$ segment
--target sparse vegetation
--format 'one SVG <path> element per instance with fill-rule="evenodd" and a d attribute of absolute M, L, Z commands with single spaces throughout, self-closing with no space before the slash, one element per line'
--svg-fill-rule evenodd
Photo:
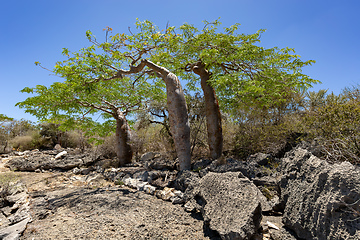
<path fill-rule="evenodd" d="M 4 203 L 1 202 L 5 201 L 3 199 L 10 194 L 10 189 L 12 185 L 20 179 L 20 178 L 17 173 L 11 172 L 8 172 L 4 173 L 0 173 L 0 205 Z"/>
<path fill-rule="evenodd" d="M 105 30 L 108 41 L 99 43 L 89 30 L 85 33 L 92 46 L 71 53 L 67 48 L 62 51 L 68 60 L 57 62 L 52 72 L 65 79 L 63 83 L 53 83 L 50 87 L 40 86 L 33 88 L 24 87 L 23 92 L 36 94 L 17 105 L 40 119 L 49 121 L 37 125 L 25 120 L 18 121 L 0 114 L 0 151 L 39 149 L 52 149 L 57 143 L 64 147 L 77 147 L 83 150 L 94 145 L 87 142 L 90 133 L 104 143 L 97 150 L 106 158 L 118 157 L 120 164 L 131 161 L 132 155 L 136 158 L 149 151 L 163 153 L 175 159 L 177 149 L 182 168 L 189 168 L 189 155 L 194 159 L 207 156 L 217 159 L 222 154 L 244 159 L 258 151 L 280 157 L 289 148 L 302 141 L 317 142 L 320 147 L 320 156 L 330 161 L 348 161 L 360 164 L 360 106 L 360 93 L 359 86 L 345 89 L 338 95 L 322 90 L 315 92 L 306 90 L 318 81 L 302 73 L 302 68 L 313 64 L 313 60 L 302 61 L 292 48 L 265 48 L 258 46 L 263 30 L 247 35 L 238 32 L 238 23 L 228 28 L 219 29 L 221 22 L 206 22 L 202 31 L 192 25 L 184 24 L 178 28 L 169 26 L 166 30 L 161 30 L 150 21 L 136 21 L 136 32 L 112 35 L 109 26 Z M 169 72 L 188 82 L 183 92 L 179 82 L 173 85 L 181 95 L 170 95 L 173 91 L 165 91 L 165 85 L 171 84 L 166 77 Z M 103 122 L 92 119 L 95 113 L 101 114 Z M 117 125 L 117 134 L 111 135 Z M 172 96 L 178 105 L 173 105 Z M 173 125 L 181 122 L 181 127 Z"/>
<path fill-rule="evenodd" d="M 359 86 L 346 88 L 338 96 L 332 93 L 328 94 L 325 90 L 303 94 L 301 98 L 296 99 L 297 103 L 289 103 L 288 110 L 281 113 L 281 115 L 268 113 L 263 111 L 255 111 L 247 112 L 242 109 L 241 119 L 223 113 L 223 124 L 224 152 L 225 156 L 232 156 L 245 160 L 249 155 L 260 152 L 278 155 L 284 148 L 294 146 L 302 141 L 310 143 L 316 142 L 320 152 L 320 157 L 330 161 L 348 161 L 356 164 L 360 164 L 360 101 Z M 64 131 L 59 130 L 59 125 L 41 123 L 37 125 L 24 120 L 9 120 L 2 123 L 0 137 L 1 143 L 0 150 L 8 153 L 11 149 L 21 151 L 35 149 L 52 149 L 56 143 L 64 147 L 70 147 L 83 149 L 95 147 L 80 130 Z M 139 117 L 132 129 L 132 143 L 136 160 L 145 152 L 159 152 L 173 159 L 176 157 L 174 145 L 171 137 L 164 124 L 157 124 L 154 120 L 150 121 Z M 202 99 L 188 97 L 191 129 L 192 155 L 193 159 L 206 156 L 208 148 L 206 138 L 206 128 L 201 109 L 197 108 Z M 115 142 L 114 135 L 103 138 L 103 143 L 97 147 L 97 152 L 106 158 L 116 158 Z M 296 108 L 290 109 L 295 104 Z"/>

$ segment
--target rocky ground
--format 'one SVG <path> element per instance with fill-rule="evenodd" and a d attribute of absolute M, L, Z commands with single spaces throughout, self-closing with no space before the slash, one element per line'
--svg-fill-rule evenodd
<path fill-rule="evenodd" d="M 125 187 L 111 186 L 113 187 L 95 188 L 89 188 L 79 187 L 71 189 L 63 189 L 45 193 L 35 192 L 30 194 L 32 201 L 32 210 L 35 216 L 35 220 L 29 224 L 21 239 L 210 239 L 204 235 L 202 228 L 202 221 L 186 212 L 181 208 L 168 202 L 163 201 L 153 196 Z"/>
<path fill-rule="evenodd" d="M 360 239 L 360 169 L 348 163 L 331 165 L 319 159 L 306 150 L 298 148 L 286 154 L 284 158 L 277 159 L 265 154 L 255 154 L 245 162 L 228 159 L 222 164 L 204 159 L 194 163 L 191 171 L 178 172 L 176 161 L 169 160 L 156 153 L 147 153 L 137 162 L 121 168 L 111 168 L 111 160 L 103 159 L 91 153 L 82 153 L 73 149 L 16 153 L 1 156 L 0 167 L 0 239 L 193 239 L 250 239 L 254 240 L 331 239 Z"/>
<path fill-rule="evenodd" d="M 26 186 L 31 208 L 30 211 L 32 219 L 28 224 L 20 239 L 210 239 L 204 233 L 202 220 L 197 216 L 186 212 L 178 205 L 174 205 L 170 202 L 164 201 L 152 195 L 121 185 L 117 185 L 104 179 L 101 175 L 97 174 L 83 176 L 76 175 L 71 172 L 18 172 L 17 175 Z M 3 174 L 10 171 L 2 166 L 1 170 Z"/>

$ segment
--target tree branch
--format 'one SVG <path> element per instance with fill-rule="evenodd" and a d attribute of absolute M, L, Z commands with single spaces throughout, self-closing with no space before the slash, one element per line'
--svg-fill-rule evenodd
<path fill-rule="evenodd" d="M 102 111 L 107 113 L 113 115 L 113 112 L 111 111 L 108 110 L 110 109 L 100 106 L 98 106 L 94 104 L 87 102 L 81 101 L 78 99 L 75 100 L 80 104 L 80 105 L 84 107 L 88 107 Z"/>

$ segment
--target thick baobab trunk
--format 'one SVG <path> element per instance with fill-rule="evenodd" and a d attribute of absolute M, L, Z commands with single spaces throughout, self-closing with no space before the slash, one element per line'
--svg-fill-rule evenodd
<path fill-rule="evenodd" d="M 119 166 L 123 166 L 123 165 L 131 162 L 132 160 L 133 153 L 132 148 L 130 143 L 131 137 L 131 130 L 125 117 L 123 113 L 119 110 L 117 110 L 116 121 L 116 145 L 115 147 Z"/>
<path fill-rule="evenodd" d="M 191 170 L 191 155 L 190 132 L 190 128 L 188 118 L 188 114 L 186 102 L 184 94 L 177 76 L 170 72 L 164 79 L 166 84 L 167 96 L 167 102 L 169 114 L 169 118 L 171 131 L 173 136 L 176 149 L 179 160 L 180 170 Z"/>
<path fill-rule="evenodd" d="M 190 129 L 188 117 L 188 113 L 187 106 L 184 94 L 179 80 L 176 75 L 172 73 L 168 70 L 162 67 L 160 67 L 149 61 L 145 60 L 147 66 L 153 70 L 159 73 L 165 81 L 167 94 L 167 104 L 168 108 L 169 116 L 170 127 L 178 157 L 179 160 L 180 170 L 191 170 L 191 154 L 190 133 Z"/>
<path fill-rule="evenodd" d="M 209 84 L 210 74 L 205 68 L 205 66 L 201 63 L 199 63 L 193 67 L 193 72 L 201 77 L 201 86 L 204 94 L 206 119 L 208 136 L 208 142 L 210 153 L 210 157 L 214 159 L 218 158 L 222 155 L 223 143 L 221 116 L 218 101 L 215 94 L 213 87 Z"/>
<path fill-rule="evenodd" d="M 175 74 L 171 73 L 170 71 L 165 68 L 159 66 L 143 58 L 138 66 L 131 66 L 129 71 L 124 70 L 120 70 L 115 77 L 120 77 L 124 74 L 128 74 L 137 73 L 143 70 L 144 67 L 147 66 L 160 76 L 165 80 L 167 95 L 167 103 L 169 115 L 170 128 L 174 141 L 175 146 L 179 161 L 180 170 L 191 170 L 191 155 L 190 132 L 190 128 L 188 118 L 188 114 L 186 102 L 185 98 L 180 82 Z"/>

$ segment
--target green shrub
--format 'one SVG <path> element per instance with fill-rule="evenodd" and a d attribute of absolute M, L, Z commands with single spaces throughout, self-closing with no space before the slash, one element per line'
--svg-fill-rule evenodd
<path fill-rule="evenodd" d="M 26 136 L 18 136 L 11 140 L 11 141 L 13 148 L 14 149 L 19 151 L 30 150 L 33 148 L 33 137 L 28 135 L 24 135 Z"/>
<path fill-rule="evenodd" d="M 116 148 L 115 134 L 112 135 L 104 138 L 104 139 L 103 143 L 97 146 L 97 153 L 105 158 L 111 159 L 117 157 L 116 150 L 115 146 Z"/>
<path fill-rule="evenodd" d="M 322 147 L 324 158 L 330 161 L 349 161 L 353 163 L 360 163 L 360 106 L 359 102 L 346 99 L 339 99 L 334 102 L 334 96 L 330 96 L 325 106 L 319 108 L 315 111 L 307 114 L 304 119 L 305 126 L 310 139 L 317 139 L 318 142 Z"/>
<path fill-rule="evenodd" d="M 147 152 L 159 152 L 163 155 L 172 158 L 176 157 L 173 141 L 164 127 L 158 124 L 151 124 L 144 128 L 140 128 L 133 134 L 132 143 L 135 156 L 138 157 Z"/>

